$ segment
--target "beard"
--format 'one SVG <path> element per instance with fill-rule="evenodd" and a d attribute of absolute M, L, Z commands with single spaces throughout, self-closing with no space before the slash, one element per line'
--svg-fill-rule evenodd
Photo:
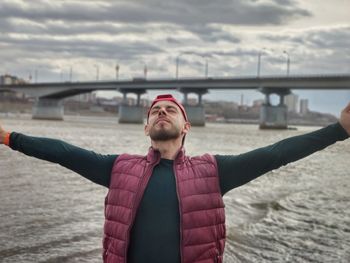
<path fill-rule="evenodd" d="M 166 129 L 165 127 L 161 127 L 160 129 L 155 129 L 157 128 L 153 126 L 150 131 L 149 135 L 152 140 L 155 141 L 164 141 L 176 139 L 180 137 L 181 136 L 181 132 L 179 128 L 173 125 L 172 126 L 170 129 Z"/>

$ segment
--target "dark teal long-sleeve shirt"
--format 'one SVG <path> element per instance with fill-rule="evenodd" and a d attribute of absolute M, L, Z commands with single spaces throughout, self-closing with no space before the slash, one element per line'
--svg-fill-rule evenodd
<path fill-rule="evenodd" d="M 128 255 L 129 262 L 180 262 L 180 232 L 178 202 L 173 171 L 173 160 L 161 159 L 160 163 L 155 168 L 142 199 L 131 233 L 130 245 Z M 233 189 L 246 183 L 272 170 L 305 157 L 338 141 L 344 140 L 349 137 L 340 124 L 336 123 L 313 132 L 288 138 L 271 145 L 238 155 L 214 155 L 217 161 L 219 173 L 219 179 L 222 195 Z M 62 141 L 53 139 L 33 137 L 13 132 L 10 137 L 10 147 L 27 155 L 59 164 L 102 186 L 108 187 L 113 164 L 118 155 L 103 155 L 77 147 Z"/>

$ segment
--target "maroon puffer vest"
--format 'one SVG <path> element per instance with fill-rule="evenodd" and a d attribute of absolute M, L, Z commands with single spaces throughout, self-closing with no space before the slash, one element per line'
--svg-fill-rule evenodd
<path fill-rule="evenodd" d="M 215 158 L 209 154 L 191 158 L 186 156 L 181 148 L 174 162 L 174 169 L 179 202 L 180 220 L 180 235 L 181 263 L 188 263 L 199 262 L 203 263 L 222 262 L 226 237 L 224 205 L 219 186 L 217 166 Z M 103 248 L 103 261 L 109 263 L 126 263 L 130 232 L 134 221 L 137 209 L 154 168 L 160 162 L 160 153 L 151 148 L 147 156 L 131 155 L 123 154 L 118 157 L 113 167 L 109 191 L 105 200 L 105 218 Z"/>

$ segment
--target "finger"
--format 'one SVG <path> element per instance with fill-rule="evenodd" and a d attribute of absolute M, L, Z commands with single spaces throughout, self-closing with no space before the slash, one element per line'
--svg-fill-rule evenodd
<path fill-rule="evenodd" d="M 343 109 L 343 112 L 349 112 L 350 110 L 350 101 L 347 106 Z"/>

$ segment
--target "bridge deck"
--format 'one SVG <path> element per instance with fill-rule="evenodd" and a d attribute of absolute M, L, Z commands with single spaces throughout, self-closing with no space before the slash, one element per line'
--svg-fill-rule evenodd
<path fill-rule="evenodd" d="M 331 90 L 350 89 L 350 75 L 315 75 L 313 76 L 284 76 L 250 77 L 222 78 L 192 78 L 170 79 L 140 79 L 113 81 L 70 82 L 34 83 L 26 84 L 0 85 L 0 91 L 13 91 L 26 93 L 35 97 L 42 97 L 63 98 L 83 93 L 99 90 L 117 90 L 123 92 L 133 92 L 141 94 L 148 90 L 154 90 L 175 89 L 184 92 L 199 92 L 208 90 L 243 89 L 271 89 L 275 91 L 282 89 Z"/>

